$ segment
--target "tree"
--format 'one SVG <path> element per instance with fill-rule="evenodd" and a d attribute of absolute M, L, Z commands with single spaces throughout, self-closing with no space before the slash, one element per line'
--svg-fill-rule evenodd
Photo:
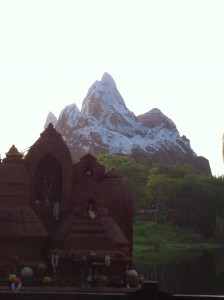
<path fill-rule="evenodd" d="M 175 200 L 178 196 L 178 192 L 181 187 L 181 180 L 175 178 L 171 178 L 164 174 L 159 174 L 158 169 L 155 167 L 151 169 L 151 170 L 147 179 L 147 183 L 145 187 L 148 201 L 148 207 L 152 207 L 156 209 L 156 221 L 161 220 L 167 219 L 169 213 L 174 206 Z"/>
<path fill-rule="evenodd" d="M 122 175 L 134 198 L 134 210 L 136 211 L 140 208 L 154 208 L 157 212 L 155 216 L 155 220 L 160 222 L 165 221 L 171 222 L 175 225 L 181 226 L 202 234 L 206 236 L 221 239 L 221 233 L 218 220 L 224 218 L 224 177 L 216 177 L 205 175 L 201 172 L 193 170 L 193 168 L 187 164 L 163 165 L 158 165 L 144 164 L 137 162 L 128 155 L 121 156 L 105 155 L 98 155 L 98 161 L 104 165 L 107 170 L 114 168 Z"/>
<path fill-rule="evenodd" d="M 104 154 L 97 157 L 98 162 L 99 162 L 105 166 L 107 170 L 114 168 L 123 176 L 124 180 L 132 194 L 134 199 L 134 207 L 135 211 L 145 205 L 146 194 L 144 187 L 147 181 L 147 177 L 150 167 L 150 165 L 138 163 L 134 159 L 127 155 L 122 156 L 108 155 Z"/>

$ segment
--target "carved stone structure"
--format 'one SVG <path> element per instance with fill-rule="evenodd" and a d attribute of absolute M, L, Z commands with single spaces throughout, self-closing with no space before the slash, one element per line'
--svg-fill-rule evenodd
<path fill-rule="evenodd" d="M 106 172 L 104 166 L 98 163 L 95 157 L 90 154 L 85 155 L 78 163 L 73 164 L 69 150 L 59 133 L 54 128 L 51 123 L 32 146 L 24 158 L 13 145 L 0 165 L 0 265 L 4 266 L 14 254 L 19 257 L 21 267 L 26 265 L 34 267 L 39 263 L 43 261 L 52 266 L 52 272 L 56 271 L 69 275 L 78 274 L 80 269 L 84 272 L 94 269 L 110 277 L 121 275 L 130 266 L 132 254 L 132 198 L 121 177 L 113 170 Z"/>

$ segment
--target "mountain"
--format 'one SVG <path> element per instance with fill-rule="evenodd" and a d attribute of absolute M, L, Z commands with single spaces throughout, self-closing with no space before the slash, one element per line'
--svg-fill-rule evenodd
<path fill-rule="evenodd" d="M 55 127 L 57 123 L 58 120 L 57 119 L 55 115 L 51 112 L 50 111 L 47 117 L 47 124 L 52 123 L 53 126 Z"/>
<path fill-rule="evenodd" d="M 62 110 L 58 119 L 51 113 L 49 113 L 45 124 L 45 129 L 50 122 L 55 126 L 56 130 L 62 135 L 68 146 L 71 152 L 73 159 L 78 159 L 85 154 L 90 153 L 94 155 L 101 154 L 114 154 L 121 155 L 126 154 L 131 155 L 138 160 L 143 160 L 149 157 L 157 163 L 165 163 L 169 164 L 178 163 L 190 163 L 195 169 L 203 171 L 207 174 L 211 174 L 209 162 L 206 158 L 197 156 L 191 147 L 189 139 L 180 135 L 173 121 L 163 114 L 159 109 L 155 108 L 141 115 L 137 116 L 127 108 L 124 100 L 118 90 L 115 81 L 108 73 L 105 73 L 100 81 L 95 81 L 89 89 L 87 94 L 83 101 L 81 112 L 75 104 L 68 105 Z"/>

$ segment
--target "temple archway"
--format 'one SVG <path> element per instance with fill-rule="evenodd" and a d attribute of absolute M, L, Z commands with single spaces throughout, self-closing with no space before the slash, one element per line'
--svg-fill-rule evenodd
<path fill-rule="evenodd" d="M 60 213 L 67 213 L 70 198 L 72 175 L 72 161 L 70 152 L 66 144 L 59 133 L 54 129 L 51 123 L 45 130 L 45 131 L 41 133 L 40 137 L 31 147 L 26 155 L 25 160 L 30 179 L 30 202 L 32 207 L 36 210 L 38 210 L 37 204 L 40 204 L 42 212 L 44 206 L 46 210 L 48 205 L 41 205 L 45 204 L 60 203 Z M 54 185 L 50 183 L 52 179 L 55 186 L 54 191 L 54 197 L 52 197 L 52 192 L 49 194 L 51 187 Z M 49 196 L 55 199 L 48 199 Z M 42 187 L 45 185 L 46 190 Z M 44 181 L 44 176 L 46 180 Z"/>
<path fill-rule="evenodd" d="M 35 199 L 37 204 L 48 206 L 52 206 L 56 202 L 60 202 L 62 195 L 62 172 L 60 163 L 57 160 L 52 154 L 47 154 L 38 162 L 35 174 Z"/>

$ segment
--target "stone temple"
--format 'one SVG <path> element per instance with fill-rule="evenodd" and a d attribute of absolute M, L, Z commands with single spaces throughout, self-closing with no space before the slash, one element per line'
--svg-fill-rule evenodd
<path fill-rule="evenodd" d="M 50 272 L 60 273 L 64 276 L 80 277 L 80 272 L 85 276 L 91 268 L 109 277 L 121 275 L 130 267 L 132 259 L 132 215 L 133 205 L 131 195 L 120 175 L 113 169 L 106 172 L 104 166 L 98 163 L 96 158 L 90 154 L 85 154 L 78 163 L 73 163 L 71 157 L 69 149 L 61 136 L 55 129 L 51 123 L 40 135 L 40 138 L 32 145 L 25 156 L 18 152 L 17 148 L 13 145 L 0 164 L 0 273 L 3 274 L 12 257 L 16 256 L 20 259 L 18 263 L 21 268 L 26 266 L 34 268 L 41 263 L 48 265 Z"/>

